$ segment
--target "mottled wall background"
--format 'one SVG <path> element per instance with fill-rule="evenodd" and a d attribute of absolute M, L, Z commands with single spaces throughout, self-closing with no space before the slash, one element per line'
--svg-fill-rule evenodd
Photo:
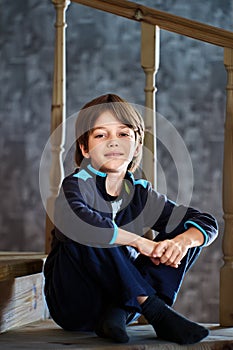
<path fill-rule="evenodd" d="M 41 154 L 49 136 L 53 62 L 54 30 L 55 14 L 53 6 L 49 0 L 40 1 L 30 0 L 0 0 L 0 84 L 1 88 L 0 101 L 0 174 L 1 178 L 0 193 L 0 250 L 21 250 L 40 251 L 44 250 L 44 231 L 45 213 L 40 199 L 38 176 Z M 223 49 L 177 35 L 162 31 L 161 36 L 161 63 L 157 78 L 157 110 L 174 125 L 184 140 L 192 160 L 194 172 L 194 190 L 192 198 L 192 205 L 214 214 L 219 221 L 220 229 L 220 237 L 211 247 L 205 250 L 200 260 L 187 277 L 175 307 L 195 320 L 205 322 L 218 322 L 219 270 L 222 263 L 221 241 L 223 230 L 221 191 L 221 178 L 223 154 L 223 129 L 224 123 L 226 75 L 223 64 Z M 144 74 L 140 67 L 140 24 L 76 4 L 71 4 L 67 12 L 67 116 L 72 115 L 87 101 L 98 95 L 108 92 L 114 92 L 137 104 L 144 104 Z M 229 30 L 233 29 L 232 0 L 213 0 L 189 2 L 185 0 L 140 0 L 142 4 Z M 166 175 L 168 196 L 175 201 L 177 194 L 176 169 L 165 149 L 161 145 L 158 149 L 158 159 Z"/>

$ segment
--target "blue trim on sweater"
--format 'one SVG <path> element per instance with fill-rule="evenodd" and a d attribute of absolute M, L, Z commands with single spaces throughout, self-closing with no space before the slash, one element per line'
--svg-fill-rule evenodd
<path fill-rule="evenodd" d="M 90 178 L 92 178 L 92 176 L 85 170 L 83 169 L 81 170 L 77 173 L 74 174 L 73 177 L 79 178 L 85 181 Z"/>
<path fill-rule="evenodd" d="M 118 235 L 118 227 L 114 221 L 113 223 L 114 227 L 114 231 L 111 241 L 110 240 L 109 244 L 114 244 Z"/>
<path fill-rule="evenodd" d="M 199 230 L 201 231 L 204 236 L 204 244 L 203 242 L 202 246 L 206 245 L 206 244 L 208 241 L 208 236 L 205 230 L 200 226 L 196 223 L 190 220 L 186 221 L 184 224 L 184 228 L 187 229 L 188 229 L 189 224 L 190 225 L 195 227 Z"/>
<path fill-rule="evenodd" d="M 146 190 L 148 183 L 148 181 L 143 179 L 137 179 L 139 180 L 134 180 L 134 185 L 142 185 L 142 188 L 143 186 Z"/>
<path fill-rule="evenodd" d="M 96 175 L 103 177 L 105 177 L 108 175 L 106 173 L 99 171 L 94 168 L 93 168 L 91 164 L 88 164 L 87 167 L 90 171 Z"/>

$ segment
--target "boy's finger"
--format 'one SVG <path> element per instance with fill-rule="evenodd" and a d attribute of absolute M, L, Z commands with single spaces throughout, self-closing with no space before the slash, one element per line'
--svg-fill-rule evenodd
<path fill-rule="evenodd" d="M 159 265 L 160 263 L 160 259 L 158 258 L 150 258 L 152 262 L 156 265 Z"/>
<path fill-rule="evenodd" d="M 154 250 L 154 254 L 153 255 L 157 257 L 161 257 L 164 253 L 168 246 L 167 242 L 165 241 L 161 241 L 163 242 L 159 242 L 157 246 Z"/>
<path fill-rule="evenodd" d="M 164 251 L 161 257 L 160 258 L 161 262 L 164 263 L 168 263 L 166 262 L 172 263 L 175 259 L 177 255 L 177 252 L 175 251 L 173 246 L 168 246 Z"/>

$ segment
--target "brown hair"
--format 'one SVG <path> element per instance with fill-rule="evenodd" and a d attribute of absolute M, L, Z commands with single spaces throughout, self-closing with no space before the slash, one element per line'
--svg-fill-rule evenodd
<path fill-rule="evenodd" d="M 80 167 L 84 157 L 83 156 L 80 147 L 81 144 L 88 151 L 88 139 L 91 132 L 97 119 L 102 113 L 106 111 L 110 111 L 114 116 L 119 121 L 133 129 L 135 133 L 135 139 L 139 144 L 143 144 L 144 134 L 144 123 L 142 118 L 138 111 L 128 102 L 120 97 L 114 94 L 108 94 L 97 97 L 83 106 L 78 115 L 76 122 L 76 145 L 75 160 L 79 168 Z M 128 170 L 134 172 L 138 166 L 141 160 L 141 149 L 136 157 L 134 157 L 128 167 Z"/>

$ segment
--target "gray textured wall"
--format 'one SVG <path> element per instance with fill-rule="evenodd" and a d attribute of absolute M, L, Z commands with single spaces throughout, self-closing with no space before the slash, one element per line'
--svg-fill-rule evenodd
<path fill-rule="evenodd" d="M 44 221 L 45 214 L 40 198 L 38 182 L 38 173 L 41 154 L 49 135 L 53 60 L 54 30 L 55 15 L 53 7 L 49 0 L 40 1 L 32 0 L 0 0 L 0 84 L 1 88 L 0 101 L 0 173 L 1 177 L 0 200 L 0 250 L 25 250 L 40 251 L 44 249 Z M 199 321 L 218 322 L 219 269 L 221 265 L 221 238 L 223 230 L 221 195 L 221 176 L 223 153 L 223 134 L 226 74 L 223 65 L 223 51 L 219 48 L 163 31 L 161 35 L 161 62 L 157 80 L 157 107 L 159 112 L 172 122 L 184 140 L 192 159 L 195 180 L 192 204 L 200 209 L 212 212 L 218 219 L 220 226 L 220 238 L 209 248 L 204 251 L 203 255 L 187 277 L 176 305 L 177 309 Z M 67 116 L 73 114 L 87 101 L 96 96 L 110 91 L 116 93 L 137 104 L 144 104 L 144 75 L 140 67 L 140 25 L 136 23 L 79 5 L 71 4 L 67 13 Z M 185 0 L 143 0 L 139 3 L 227 29 L 232 30 L 232 1 L 213 0 L 189 2 Z M 175 170 L 162 146 L 158 151 L 158 158 L 166 175 L 168 186 L 168 194 L 172 199 L 176 199 L 177 185 Z"/>

